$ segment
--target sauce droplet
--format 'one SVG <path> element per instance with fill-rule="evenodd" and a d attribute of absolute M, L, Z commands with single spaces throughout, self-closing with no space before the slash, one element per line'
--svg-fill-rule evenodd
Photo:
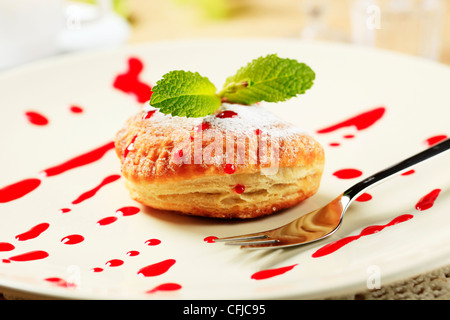
<path fill-rule="evenodd" d="M 403 176 L 407 176 L 415 173 L 415 170 L 413 169 L 402 173 L 401 175 Z"/>
<path fill-rule="evenodd" d="M 36 238 L 50 227 L 48 223 L 42 223 L 33 227 L 29 230 L 21 234 L 17 235 L 16 235 L 15 239 L 18 241 L 24 241 Z"/>
<path fill-rule="evenodd" d="M 214 239 L 215 240 L 219 238 L 215 236 L 207 236 L 209 237 L 205 237 L 204 240 L 203 238 L 204 242 L 209 243 L 215 243 Z"/>
<path fill-rule="evenodd" d="M 194 130 L 197 132 L 201 132 L 210 128 L 210 124 L 206 122 L 202 122 L 202 123 L 194 127 Z"/>
<path fill-rule="evenodd" d="M 293 265 L 279 268 L 263 270 L 255 273 L 251 276 L 251 279 L 257 280 L 261 280 L 271 278 L 285 273 L 291 270 L 299 264 L 295 264 Z"/>
<path fill-rule="evenodd" d="M 240 184 L 238 184 L 234 187 L 234 191 L 239 194 L 240 194 L 244 193 L 245 189 L 245 186 Z"/>
<path fill-rule="evenodd" d="M 132 251 L 128 251 L 126 254 L 131 257 L 136 256 L 140 254 L 140 252 L 135 250 L 130 250 Z"/>
<path fill-rule="evenodd" d="M 150 118 L 155 114 L 156 110 L 153 110 L 149 111 L 145 112 L 145 113 L 142 118 L 142 120 L 145 120 Z"/>
<path fill-rule="evenodd" d="M 74 105 L 70 106 L 70 111 L 73 113 L 78 114 L 83 113 L 84 109 L 83 111 L 83 108 L 77 105 Z"/>
<path fill-rule="evenodd" d="M 351 179 L 359 177 L 363 174 L 362 173 L 360 170 L 354 169 L 342 169 L 333 173 L 333 175 L 340 179 Z"/>
<path fill-rule="evenodd" d="M 98 221 L 97 222 L 98 225 L 103 226 L 108 225 L 115 222 L 118 218 L 114 216 L 108 216 L 110 217 L 106 217 L 102 219 L 101 219 Z"/>
<path fill-rule="evenodd" d="M 447 138 L 447 135 L 438 135 L 431 137 L 425 140 L 425 143 L 429 146 L 431 147 L 432 146 L 439 143 Z"/>
<path fill-rule="evenodd" d="M 85 238 L 82 235 L 74 234 L 73 235 L 69 235 L 61 239 L 62 244 L 71 245 L 77 244 L 83 242 Z"/>
<path fill-rule="evenodd" d="M 138 271 L 138 275 L 141 275 L 145 277 L 149 277 L 158 276 L 165 273 L 166 272 L 174 265 L 176 261 L 173 259 L 168 259 L 142 268 Z"/>
<path fill-rule="evenodd" d="M 107 265 L 109 267 L 116 267 L 120 266 L 124 264 L 124 261 L 120 259 L 113 259 L 108 261 L 104 264 Z"/>
<path fill-rule="evenodd" d="M 166 283 L 159 285 L 150 290 L 146 291 L 146 293 L 154 293 L 160 291 L 174 291 L 179 290 L 183 287 L 182 286 L 176 283 Z"/>
<path fill-rule="evenodd" d="M 360 114 L 343 121 L 331 126 L 318 130 L 317 133 L 321 134 L 325 133 L 329 133 L 337 130 L 342 128 L 354 126 L 358 131 L 366 129 L 370 127 L 375 124 L 378 120 L 382 118 L 386 110 L 384 107 L 380 107 Z"/>
<path fill-rule="evenodd" d="M 160 244 L 161 244 L 161 240 L 157 239 L 148 239 L 150 240 L 146 240 L 145 243 L 146 245 L 151 246 L 156 246 Z"/>
<path fill-rule="evenodd" d="M 220 113 L 215 117 L 219 118 L 231 118 L 236 117 L 239 115 L 235 112 L 230 110 L 225 110 L 227 111 L 224 111 Z"/>
<path fill-rule="evenodd" d="M 0 203 L 5 203 L 21 198 L 34 190 L 41 184 L 41 180 L 33 178 L 31 179 L 26 179 L 12 184 L 4 187 L 0 189 Z"/>
<path fill-rule="evenodd" d="M 34 250 L 36 251 L 32 251 L 17 255 L 9 258 L 10 259 L 8 260 L 21 262 L 30 261 L 43 259 L 49 256 L 50 255 L 46 252 L 41 250 Z"/>
<path fill-rule="evenodd" d="M 367 193 L 364 193 L 362 194 L 357 198 L 354 200 L 360 202 L 364 202 L 368 201 L 372 199 L 372 196 L 371 195 Z"/>
<path fill-rule="evenodd" d="M 235 173 L 236 169 L 234 164 L 225 164 L 224 168 L 224 172 L 227 174 L 231 174 Z"/>
<path fill-rule="evenodd" d="M 9 243 L 5 242 L 0 242 L 0 251 L 11 251 L 15 249 L 15 246 Z"/>
<path fill-rule="evenodd" d="M 48 125 L 49 121 L 44 115 L 34 111 L 26 111 L 25 114 L 29 122 L 35 125 L 42 126 Z"/>
<path fill-rule="evenodd" d="M 441 191 L 441 189 L 435 189 L 423 197 L 419 200 L 415 207 L 417 211 L 423 211 L 431 208 L 434 204 Z"/>
<path fill-rule="evenodd" d="M 132 206 L 126 206 L 128 207 L 123 207 L 117 210 L 116 211 L 117 214 L 120 214 L 125 217 L 126 216 L 131 216 L 136 214 L 140 212 L 140 208 Z"/>
<path fill-rule="evenodd" d="M 340 146 L 340 143 L 336 142 L 331 142 L 333 143 L 329 143 L 329 146 L 334 147 Z"/>

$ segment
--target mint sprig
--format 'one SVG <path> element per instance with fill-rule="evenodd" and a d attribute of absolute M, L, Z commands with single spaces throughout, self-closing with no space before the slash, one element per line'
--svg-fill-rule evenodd
<path fill-rule="evenodd" d="M 236 74 L 226 79 L 223 89 L 217 93 L 216 87 L 206 78 L 197 73 L 182 71 L 172 71 L 164 75 L 162 79 L 152 89 L 153 93 L 150 102 L 153 107 L 159 108 L 161 112 L 175 116 L 198 117 L 203 117 L 211 114 L 219 108 L 222 101 L 250 105 L 260 101 L 273 102 L 285 101 L 300 94 L 304 94 L 307 90 L 311 88 L 315 79 L 315 74 L 309 66 L 292 59 L 280 58 L 274 53 L 254 60 L 238 70 Z"/>
<path fill-rule="evenodd" d="M 197 117 L 202 117 L 212 113 L 220 107 L 221 100 L 216 94 L 216 87 L 206 78 L 197 73 L 182 71 L 173 71 L 164 75 L 162 79 L 158 81 L 151 91 L 153 91 L 150 103 L 154 108 L 159 108 L 162 113 L 171 114 L 174 116 Z"/>

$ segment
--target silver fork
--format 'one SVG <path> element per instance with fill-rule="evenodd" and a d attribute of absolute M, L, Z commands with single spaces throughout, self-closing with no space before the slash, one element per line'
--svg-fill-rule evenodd
<path fill-rule="evenodd" d="M 450 148 L 450 138 L 447 139 L 429 148 L 371 176 L 354 185 L 345 191 L 335 199 L 323 207 L 313 211 L 285 225 L 275 229 L 259 232 L 230 237 L 217 238 L 214 242 L 225 242 L 230 245 L 239 245 L 243 248 L 278 248 L 289 247 L 308 244 L 328 237 L 338 230 L 342 222 L 345 213 L 352 201 L 369 188 L 395 175 L 405 171 L 411 167 L 443 152 Z"/>

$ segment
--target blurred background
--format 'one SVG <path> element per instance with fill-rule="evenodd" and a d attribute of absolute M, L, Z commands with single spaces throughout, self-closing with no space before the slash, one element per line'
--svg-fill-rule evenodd
<path fill-rule="evenodd" d="M 0 0 L 0 71 L 42 58 L 66 53 L 122 46 L 128 44 L 169 40 L 201 38 L 272 37 L 302 39 L 306 41 L 335 41 L 382 48 L 424 57 L 450 65 L 450 0 Z"/>

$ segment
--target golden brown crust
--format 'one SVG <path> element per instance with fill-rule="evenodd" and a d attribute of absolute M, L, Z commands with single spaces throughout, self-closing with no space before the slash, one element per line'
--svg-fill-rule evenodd
<path fill-rule="evenodd" d="M 126 184 L 132 198 L 139 202 L 156 209 L 177 211 L 185 214 L 219 218 L 252 218 L 264 216 L 292 206 L 313 195 L 319 187 L 320 173 L 307 173 L 304 169 L 297 167 L 295 168 L 282 168 L 274 175 L 266 176 L 259 173 L 241 174 L 220 177 L 208 176 L 193 180 L 187 180 L 179 183 L 159 184 L 151 185 L 143 183 L 137 184 L 126 180 Z M 241 194 L 237 193 L 234 188 L 238 185 L 245 186 L 245 191 Z"/>
<path fill-rule="evenodd" d="M 153 110 L 148 113 L 143 110 L 130 118 L 116 136 L 116 152 L 122 164 L 122 173 L 127 182 L 132 198 L 154 208 L 179 211 L 188 214 L 216 217 L 236 217 L 243 218 L 261 216 L 294 205 L 315 193 L 318 188 L 324 165 L 324 154 L 323 149 L 318 142 L 291 125 L 278 119 L 260 107 L 251 106 L 225 105 L 214 115 L 200 119 L 172 117 Z M 242 194 L 237 194 L 233 189 L 235 184 L 245 183 L 246 191 Z M 270 195 L 265 198 L 257 197 L 251 200 L 250 193 L 258 194 L 264 191 Z M 223 111 L 230 112 L 237 115 L 230 118 L 220 118 Z M 269 192 L 275 185 L 279 188 L 279 192 Z M 280 186 L 284 183 L 289 187 L 284 191 Z"/>

